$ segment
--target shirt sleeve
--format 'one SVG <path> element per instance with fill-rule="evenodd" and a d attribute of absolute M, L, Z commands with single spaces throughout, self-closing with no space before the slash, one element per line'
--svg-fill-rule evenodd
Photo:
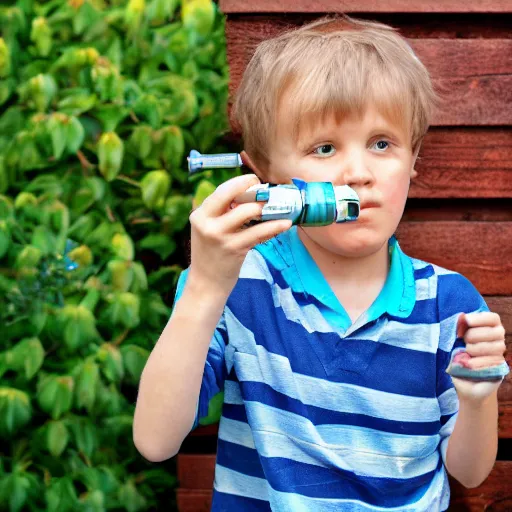
<path fill-rule="evenodd" d="M 458 318 L 461 313 L 482 312 L 489 310 L 485 300 L 471 282 L 462 275 L 455 273 L 447 273 L 438 276 L 438 312 L 440 323 L 440 335 L 436 358 L 437 374 L 437 383 L 436 392 L 441 416 L 440 420 L 441 426 L 439 433 L 441 437 L 440 448 L 443 461 L 446 465 L 446 454 L 449 438 L 454 428 L 459 408 L 459 400 L 451 377 L 446 371 L 451 359 L 452 352 L 460 347 L 465 347 L 464 339 L 457 337 L 456 331 Z"/>
<path fill-rule="evenodd" d="M 196 412 L 194 422 L 191 430 L 193 430 L 199 425 L 200 421 L 206 419 L 205 424 L 214 423 L 218 421 L 220 417 L 222 402 L 224 383 L 227 373 L 225 362 L 225 350 L 228 340 L 224 311 L 216 327 L 210 342 L 206 359 L 204 369 L 200 392 L 196 406 Z M 188 268 L 179 275 L 173 307 L 174 309 L 183 292 L 188 274 Z"/>

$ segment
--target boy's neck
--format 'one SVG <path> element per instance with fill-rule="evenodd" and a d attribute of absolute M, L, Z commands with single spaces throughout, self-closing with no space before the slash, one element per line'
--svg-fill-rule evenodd
<path fill-rule="evenodd" d="M 298 232 L 298 236 L 314 260 L 328 282 L 334 280 L 338 283 L 348 287 L 352 286 L 359 286 L 365 283 L 385 282 L 388 274 L 390 262 L 388 245 L 387 241 L 377 252 L 361 258 L 348 258 L 332 253 L 321 246 L 308 236 L 306 232 L 299 227 Z"/>

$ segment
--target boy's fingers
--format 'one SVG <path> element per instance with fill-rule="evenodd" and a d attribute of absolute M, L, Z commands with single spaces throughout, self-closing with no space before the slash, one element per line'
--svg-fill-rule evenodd
<path fill-rule="evenodd" d="M 504 341 L 505 337 L 505 329 L 501 326 L 487 327 L 472 327 L 465 333 L 464 338 L 467 343 L 472 343 Z"/>
<path fill-rule="evenodd" d="M 243 226 L 243 224 L 249 221 L 260 217 L 265 203 L 261 202 L 253 202 L 251 203 L 246 203 L 240 204 L 228 212 L 219 219 L 223 226 L 223 230 L 226 232 L 234 232 Z"/>
<path fill-rule="evenodd" d="M 472 357 L 491 356 L 502 356 L 506 350 L 506 346 L 504 341 L 500 342 L 482 342 L 471 344 L 466 345 L 465 352 Z"/>
<path fill-rule="evenodd" d="M 465 334 L 469 327 L 466 318 L 467 315 L 465 313 L 461 313 L 458 318 L 457 322 L 457 326 L 456 330 L 457 334 L 457 338 L 463 338 Z"/>
<path fill-rule="evenodd" d="M 248 174 L 233 178 L 219 185 L 215 191 L 203 201 L 201 207 L 206 215 L 212 217 L 222 215 L 230 206 L 235 197 L 244 192 L 253 185 L 260 184 L 259 179 L 253 174 Z"/>
<path fill-rule="evenodd" d="M 247 247 L 252 248 L 257 245 L 273 238 L 280 233 L 290 228 L 293 222 L 289 220 L 274 220 L 260 223 L 250 227 L 236 234 L 237 240 L 237 244 L 241 247 Z"/>
<path fill-rule="evenodd" d="M 469 328 L 482 327 L 492 327 L 501 325 L 501 321 L 500 317 L 497 313 L 489 312 L 477 312 L 473 313 L 461 313 L 458 318 L 457 323 L 457 337 L 462 339 Z"/>
<path fill-rule="evenodd" d="M 465 313 L 466 321 L 469 327 L 491 326 L 498 326 L 501 322 L 500 316 L 496 313 L 492 312 L 475 312 L 466 314 Z"/>
<path fill-rule="evenodd" d="M 485 356 L 481 357 L 473 357 L 466 362 L 466 366 L 471 369 L 478 369 L 491 367 L 500 365 L 504 360 L 502 356 Z"/>

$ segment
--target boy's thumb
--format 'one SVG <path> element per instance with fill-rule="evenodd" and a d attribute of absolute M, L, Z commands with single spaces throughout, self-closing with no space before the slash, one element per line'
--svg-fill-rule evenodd
<path fill-rule="evenodd" d="M 466 319 L 466 315 L 465 313 L 461 313 L 458 318 L 457 320 L 457 324 L 456 331 L 457 338 L 463 338 L 464 335 L 468 329 L 468 324 Z"/>

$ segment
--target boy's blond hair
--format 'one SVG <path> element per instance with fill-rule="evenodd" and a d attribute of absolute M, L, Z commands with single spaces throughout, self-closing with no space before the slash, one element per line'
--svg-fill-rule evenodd
<path fill-rule="evenodd" d="M 380 23 L 351 18 L 346 15 L 324 18 L 260 43 L 246 69 L 234 101 L 232 115 L 243 136 L 245 149 L 251 158 L 263 170 L 269 165 L 269 146 L 275 135 L 280 103 L 285 93 L 289 94 L 286 115 L 291 121 L 290 128 L 296 138 L 304 122 L 320 122 L 327 115 L 334 114 L 338 121 L 349 114 L 363 114 L 366 107 L 371 103 L 391 122 L 400 126 L 410 133 L 412 150 L 418 149 L 431 121 L 438 99 L 425 66 L 420 62 L 407 42 L 394 28 Z"/>

